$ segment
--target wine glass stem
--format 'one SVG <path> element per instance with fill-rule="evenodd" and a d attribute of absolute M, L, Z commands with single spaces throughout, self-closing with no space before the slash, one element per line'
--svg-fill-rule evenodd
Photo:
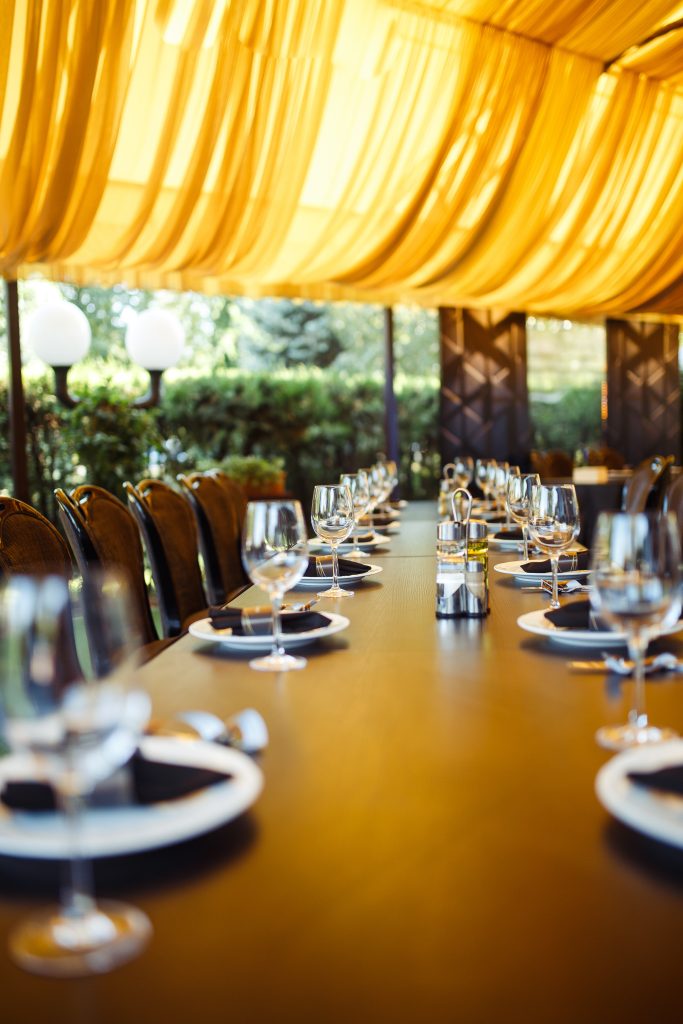
<path fill-rule="evenodd" d="M 81 851 L 82 823 L 82 809 L 83 803 L 81 795 L 60 790 L 58 796 L 59 803 L 64 813 L 67 829 L 69 854 L 61 894 L 62 909 L 64 916 L 74 920 L 83 919 L 95 911 L 91 867 L 90 862 L 83 859 Z"/>
<path fill-rule="evenodd" d="M 525 522 L 522 525 L 522 531 L 524 550 L 524 557 L 525 561 L 529 561 L 529 544 L 528 539 L 529 535 L 528 526 Z"/>
<path fill-rule="evenodd" d="M 551 555 L 550 559 L 551 563 L 552 577 L 552 587 L 551 608 L 559 608 L 560 606 L 558 590 L 558 581 L 559 559 L 559 555 Z"/>
<path fill-rule="evenodd" d="M 282 596 L 279 592 L 273 592 L 271 596 L 271 601 L 273 625 L 273 639 L 272 656 L 278 656 L 283 654 L 284 650 L 281 645 L 281 618 Z"/>
<path fill-rule="evenodd" d="M 332 545 L 332 560 L 333 580 L 333 584 L 332 589 L 335 590 L 338 588 L 338 561 L 337 548 L 336 543 Z"/>
<path fill-rule="evenodd" d="M 645 705 L 645 691 L 644 658 L 647 645 L 647 638 L 637 631 L 629 634 L 628 643 L 629 655 L 634 664 L 634 688 L 633 707 L 629 714 L 629 721 L 635 728 L 642 729 L 647 728 L 648 720 Z"/>

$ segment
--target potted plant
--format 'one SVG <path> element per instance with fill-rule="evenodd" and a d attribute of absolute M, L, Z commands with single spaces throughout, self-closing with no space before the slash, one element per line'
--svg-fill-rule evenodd
<path fill-rule="evenodd" d="M 285 495 L 286 477 L 283 460 L 279 458 L 266 459 L 255 455 L 230 455 L 219 464 L 224 473 L 242 488 L 247 498 L 276 497 Z"/>

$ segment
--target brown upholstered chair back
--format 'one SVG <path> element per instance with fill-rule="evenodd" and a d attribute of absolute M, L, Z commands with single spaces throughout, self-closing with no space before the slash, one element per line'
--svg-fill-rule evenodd
<path fill-rule="evenodd" d="M 186 496 L 159 480 L 145 479 L 135 487 L 129 483 L 124 484 L 130 508 L 138 523 L 146 548 L 154 579 L 165 636 L 177 636 L 196 615 L 207 608 L 198 558 L 197 530 L 193 511 Z"/>
<path fill-rule="evenodd" d="M 673 462 L 673 457 L 655 456 L 640 463 L 634 470 L 631 479 L 625 484 L 622 501 L 622 510 L 631 513 L 638 513 L 644 511 L 646 507 L 661 507 L 668 479 L 669 469 Z"/>
<path fill-rule="evenodd" d="M 247 499 L 244 492 L 241 487 L 224 472 L 218 469 L 214 469 L 205 474 L 215 478 L 228 496 L 234 510 L 237 515 L 241 530 L 245 518 L 247 505 Z"/>
<path fill-rule="evenodd" d="M 139 532 L 134 518 L 122 502 L 103 488 L 90 485 L 76 487 L 70 497 L 62 491 L 57 491 L 56 496 L 67 534 L 82 575 L 86 579 L 89 567 L 96 565 L 121 572 L 128 578 L 131 590 L 133 623 L 143 646 L 158 639 L 151 613 L 144 574 L 144 559 Z"/>
<path fill-rule="evenodd" d="M 29 505 L 11 497 L 0 497 L 0 574 L 5 575 L 20 574 L 39 575 L 53 574 L 70 578 L 73 570 L 72 561 L 68 546 L 56 528 L 39 512 Z"/>
<path fill-rule="evenodd" d="M 224 488 L 211 474 L 196 473 L 177 477 L 189 496 L 196 520 L 201 551 L 204 562 L 209 600 L 213 604 L 225 603 L 242 590 L 248 582 L 241 563 L 241 526 L 237 509 Z"/>

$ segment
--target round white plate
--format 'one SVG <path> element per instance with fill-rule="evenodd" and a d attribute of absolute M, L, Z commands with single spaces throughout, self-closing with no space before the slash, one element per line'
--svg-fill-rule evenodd
<path fill-rule="evenodd" d="M 520 616 L 517 620 L 517 624 L 526 631 L 546 638 L 556 643 L 571 646 L 604 648 L 609 647 L 619 647 L 626 645 L 626 635 L 615 631 L 569 629 L 565 627 L 559 627 L 550 622 L 545 616 L 546 609 L 538 609 Z M 680 622 L 661 630 L 659 635 L 668 635 L 679 632 L 683 626 Z"/>
<path fill-rule="evenodd" d="M 550 571 L 541 573 L 535 573 L 524 572 L 520 567 L 525 563 L 522 561 L 511 561 L 495 564 L 494 570 L 505 575 L 513 576 L 517 580 L 522 580 L 528 582 L 538 581 L 545 579 L 552 580 L 552 574 Z M 590 569 L 578 569 L 571 571 L 558 571 L 558 579 L 572 579 L 577 577 L 586 576 L 590 573 Z"/>
<path fill-rule="evenodd" d="M 165 846 L 205 833 L 237 817 L 256 800 L 263 786 L 263 774 L 252 759 L 238 751 L 215 743 L 183 740 L 166 737 L 143 737 L 140 742 L 141 751 L 150 759 L 229 773 L 231 778 L 177 799 L 144 806 L 137 805 L 89 809 L 84 813 L 81 843 L 82 853 L 90 858 L 128 854 Z M 0 803 L 0 854 L 45 859 L 62 859 L 69 856 L 69 838 L 63 817 L 59 812 L 11 812 Z M 0 760 L 0 780 L 25 778 L 26 757 L 11 755 Z"/>
<path fill-rule="evenodd" d="M 338 553 L 342 555 L 355 549 L 363 551 L 371 551 L 376 548 L 387 546 L 391 541 L 390 536 L 382 536 L 376 533 L 371 539 L 365 541 L 357 542 L 349 540 L 340 544 L 337 549 Z M 320 551 L 328 554 L 332 550 L 328 544 L 318 539 L 308 541 L 309 550 L 313 552 Z"/>
<path fill-rule="evenodd" d="M 674 740 L 669 742 L 625 750 L 616 755 L 601 768 L 596 777 L 595 784 L 596 793 L 601 803 L 613 816 L 640 832 L 679 847 L 683 847 L 683 797 L 660 792 L 636 784 L 628 779 L 627 774 L 632 771 L 651 771 L 683 763 L 683 740 Z"/>
<path fill-rule="evenodd" d="M 368 571 L 339 577 L 339 582 L 340 586 L 350 585 L 359 583 L 382 572 L 384 567 L 374 565 L 370 565 Z M 332 585 L 331 577 L 327 576 L 307 576 L 301 578 L 294 589 L 310 589 L 318 591 L 325 588 L 326 584 Z"/>
<path fill-rule="evenodd" d="M 216 631 L 211 625 L 209 617 L 190 624 L 189 631 L 192 636 L 200 640 L 214 642 L 235 650 L 252 652 L 259 651 L 270 651 L 274 638 L 268 634 L 253 636 L 234 635 L 226 631 Z M 297 648 L 309 644 L 347 628 L 349 624 L 349 619 L 341 615 L 326 611 L 322 612 L 331 622 L 326 626 L 299 633 L 282 634 L 282 644 L 285 649 Z"/>

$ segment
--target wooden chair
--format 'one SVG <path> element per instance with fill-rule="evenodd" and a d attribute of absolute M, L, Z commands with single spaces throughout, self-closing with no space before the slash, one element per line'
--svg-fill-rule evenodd
<path fill-rule="evenodd" d="M 62 488 L 55 491 L 59 511 L 67 537 L 82 576 L 86 581 L 92 569 L 102 568 L 115 570 L 127 576 L 131 592 L 131 619 L 141 647 L 143 660 L 148 660 L 169 644 L 169 640 L 160 640 L 152 617 L 144 574 L 144 559 L 140 537 L 135 519 L 120 500 L 102 488 L 90 485 L 78 486 L 69 496 Z M 90 617 L 87 602 L 83 608 L 91 655 L 95 664 L 103 664 L 108 656 L 99 643 L 99 633 L 96 621 Z"/>
<path fill-rule="evenodd" d="M 195 473 L 188 475 L 179 475 L 178 479 L 188 495 L 195 516 L 200 549 L 204 564 L 207 592 L 211 604 L 225 604 L 243 590 L 249 582 L 242 566 L 241 555 L 241 521 L 235 504 L 222 484 L 210 473 Z"/>
<path fill-rule="evenodd" d="M 164 633 L 167 637 L 180 635 L 190 623 L 208 612 L 198 557 L 197 531 L 194 514 L 187 498 L 169 485 L 158 480 L 146 479 L 139 482 L 137 487 L 128 482 L 124 484 L 129 507 L 136 520 L 144 542 L 155 583 Z"/>
<path fill-rule="evenodd" d="M 643 511 L 647 508 L 661 508 L 669 477 L 670 468 L 674 461 L 672 456 L 654 456 L 643 461 L 635 468 L 629 481 L 625 484 L 622 499 L 622 511 L 636 514 Z"/>
<path fill-rule="evenodd" d="M 68 546 L 55 526 L 33 507 L 12 497 L 0 497 L 0 576 L 8 577 L 16 575 L 46 576 L 51 575 L 70 580 L 73 574 L 73 563 Z M 82 678 L 82 669 L 78 657 L 70 609 L 61 616 L 59 674 L 65 685 Z"/>

